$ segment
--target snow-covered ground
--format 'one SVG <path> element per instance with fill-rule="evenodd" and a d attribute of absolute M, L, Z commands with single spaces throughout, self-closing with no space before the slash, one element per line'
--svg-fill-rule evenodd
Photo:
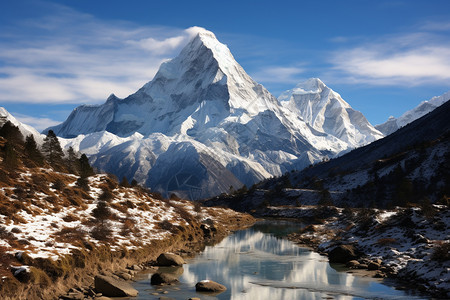
<path fill-rule="evenodd" d="M 328 253 L 338 245 L 353 245 L 362 255 L 360 260 L 365 262 L 376 261 L 381 261 L 380 269 L 389 270 L 388 276 L 392 276 L 406 280 L 410 283 L 415 283 L 416 287 L 436 295 L 450 297 L 450 263 L 449 259 L 450 239 L 450 212 L 447 206 L 439 205 L 433 205 L 425 209 L 417 208 L 398 208 L 394 210 L 380 210 L 370 209 L 350 210 L 336 209 L 334 217 L 328 219 L 322 224 L 314 225 L 300 234 L 292 237 L 294 241 L 315 243 L 318 250 L 322 252 Z M 294 211 L 299 209 L 299 213 L 306 215 L 311 208 L 304 207 L 286 210 L 286 215 L 296 215 Z"/>
<path fill-rule="evenodd" d="M 241 215 L 229 209 L 217 208 L 204 208 L 184 200 L 164 200 L 140 187 L 122 187 L 110 176 L 102 174 L 89 177 L 89 190 L 85 192 L 77 184 L 77 176 L 55 172 L 42 168 L 22 172 L 15 182 L 15 186 L 0 186 L 0 252 L 2 260 L 0 264 L 0 273 L 2 280 L 16 273 L 29 272 L 28 266 L 21 263 L 25 254 L 32 259 L 41 258 L 57 261 L 77 249 L 90 252 L 89 248 L 107 244 L 112 251 L 128 251 L 142 248 L 157 240 L 163 240 L 195 223 L 200 232 L 200 223 L 215 224 L 218 228 L 227 223 L 222 220 Z M 105 218 L 97 217 L 95 212 L 101 202 L 106 203 L 108 212 Z M 86 248 L 83 244 L 88 242 L 90 246 Z M 101 232 L 96 235 L 96 230 Z"/>

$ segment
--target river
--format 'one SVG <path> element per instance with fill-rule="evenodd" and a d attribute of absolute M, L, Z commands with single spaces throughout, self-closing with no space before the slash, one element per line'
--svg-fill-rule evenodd
<path fill-rule="evenodd" d="M 171 286 L 155 287 L 150 285 L 150 274 L 142 274 L 133 285 L 139 292 L 139 296 L 132 299 L 158 299 L 163 296 L 172 299 L 188 299 L 193 296 L 202 299 L 231 299 L 235 300 L 252 299 L 359 299 L 428 299 L 394 288 L 386 279 L 382 282 L 369 277 L 355 276 L 346 272 L 344 268 L 329 264 L 327 258 L 306 248 L 299 247 L 291 242 L 280 237 L 290 232 L 297 231 L 302 225 L 297 223 L 281 221 L 264 221 L 256 223 L 252 228 L 235 232 L 216 245 L 207 247 L 194 258 L 187 260 L 187 264 L 182 268 L 166 268 L 166 272 L 171 272 L 179 276 L 180 283 Z M 195 292 L 195 283 L 207 279 L 221 283 L 227 287 L 227 291 L 217 295 L 204 294 Z"/>

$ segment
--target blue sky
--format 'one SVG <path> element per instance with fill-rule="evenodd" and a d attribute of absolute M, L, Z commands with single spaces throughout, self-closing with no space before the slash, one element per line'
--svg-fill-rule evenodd
<path fill-rule="evenodd" d="M 199 26 L 213 31 L 221 42 L 227 44 L 236 59 L 253 78 L 277 96 L 283 91 L 310 77 L 318 77 L 345 99 L 354 108 L 363 112 L 372 124 L 382 123 L 391 115 L 397 117 L 422 101 L 450 90 L 450 0 L 413 1 L 367 1 L 363 0 L 329 1 L 155 1 L 136 0 L 130 1 L 101 0 L 26 1 L 0 1 L 0 104 L 22 121 L 39 129 L 62 122 L 77 105 L 84 104 L 102 104 L 111 93 L 123 98 L 134 92 L 153 78 L 161 62 L 176 56 L 190 38 L 188 27 Z"/>

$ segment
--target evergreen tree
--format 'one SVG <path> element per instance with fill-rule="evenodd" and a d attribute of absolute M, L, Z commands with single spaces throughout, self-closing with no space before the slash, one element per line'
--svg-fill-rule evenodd
<path fill-rule="evenodd" d="M 130 185 L 126 177 L 127 176 L 123 176 L 121 183 L 120 181 L 120 186 L 125 187 L 130 187 Z"/>
<path fill-rule="evenodd" d="M 64 154 L 58 139 L 54 132 L 51 130 L 49 130 L 42 146 L 42 150 L 50 165 L 55 168 L 60 169 L 63 165 L 63 160 Z"/>
<path fill-rule="evenodd" d="M 9 121 L 7 121 L 0 129 L 0 136 L 5 138 L 9 142 L 13 144 L 23 144 L 23 136 L 20 131 L 19 128 Z"/>
<path fill-rule="evenodd" d="M 37 144 L 33 136 L 34 135 L 30 135 L 26 137 L 24 149 L 25 154 L 27 157 L 29 159 L 39 166 L 42 166 L 43 164 L 44 159 L 42 154 L 37 147 Z"/>
<path fill-rule="evenodd" d="M 95 174 L 94 170 L 93 169 L 90 165 L 89 161 L 86 155 L 84 154 L 82 154 L 78 161 L 79 162 L 80 176 L 82 178 L 86 178 L 90 176 Z"/>
<path fill-rule="evenodd" d="M 93 216 L 103 224 L 105 220 L 109 219 L 112 215 L 112 213 L 108 205 L 105 201 L 98 201 L 96 208 L 93 209 L 92 214 Z"/>
<path fill-rule="evenodd" d="M 68 172 L 72 174 L 79 174 L 79 168 L 78 159 L 79 159 L 77 154 L 74 150 L 73 147 L 70 146 L 68 150 L 67 151 L 67 160 L 66 158 L 67 164 Z"/>
<path fill-rule="evenodd" d="M 7 171 L 14 171 L 14 169 L 16 169 L 18 165 L 18 157 L 15 149 L 12 143 L 8 141 L 7 141 L 4 147 L 3 159 L 3 163 Z"/>

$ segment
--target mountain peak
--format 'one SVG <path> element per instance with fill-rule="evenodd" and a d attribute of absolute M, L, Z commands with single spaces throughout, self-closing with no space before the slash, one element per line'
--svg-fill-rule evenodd
<path fill-rule="evenodd" d="M 296 85 L 296 88 L 300 88 L 304 90 L 306 92 L 311 92 L 315 93 L 319 90 L 322 90 L 327 87 L 319 78 L 309 78 L 309 79 Z"/>
<path fill-rule="evenodd" d="M 375 129 L 359 111 L 355 111 L 340 95 L 328 87 L 318 78 L 311 78 L 298 84 L 292 89 L 286 91 L 280 95 L 279 100 L 282 105 L 298 115 L 307 123 L 316 130 L 330 134 L 347 143 L 353 147 L 357 147 L 371 142 L 382 137 L 382 134 Z"/>

